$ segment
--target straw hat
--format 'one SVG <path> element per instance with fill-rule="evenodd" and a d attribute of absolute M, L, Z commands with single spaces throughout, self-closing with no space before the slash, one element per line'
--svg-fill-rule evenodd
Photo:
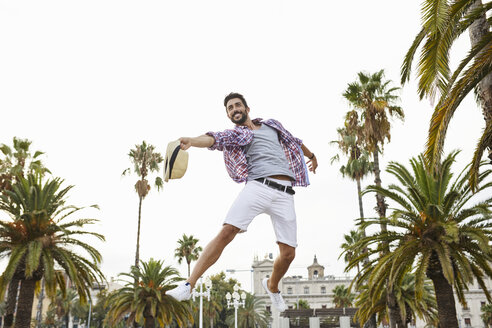
<path fill-rule="evenodd" d="M 168 144 L 164 161 L 164 181 L 168 182 L 169 179 L 178 179 L 184 176 L 187 168 L 189 154 L 185 151 L 180 149 L 180 141 L 176 140 L 171 142 Z"/>

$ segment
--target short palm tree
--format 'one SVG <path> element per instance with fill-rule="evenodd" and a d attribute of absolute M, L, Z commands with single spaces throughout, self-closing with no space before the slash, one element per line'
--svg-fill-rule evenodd
<path fill-rule="evenodd" d="M 5 144 L 0 144 L 0 150 L 4 156 L 0 161 L 0 194 L 5 190 L 11 190 L 12 184 L 16 182 L 16 177 L 19 176 L 25 177 L 25 173 L 36 173 L 42 175 L 50 172 L 44 165 L 40 158 L 44 153 L 40 151 L 35 151 L 33 155 L 30 149 L 32 142 L 26 139 L 21 139 L 14 136 L 12 148 Z M 23 272 L 19 269 L 13 276 L 9 285 L 4 320 L 4 327 L 8 328 L 12 326 L 16 304 L 19 283 L 22 278 Z"/>
<path fill-rule="evenodd" d="M 343 251 L 340 257 L 344 254 L 344 259 L 347 264 L 351 262 L 354 258 L 358 258 L 361 254 L 359 254 L 358 250 L 353 246 L 360 242 L 360 240 L 364 237 L 363 233 L 359 230 L 350 230 L 349 234 L 344 234 L 344 243 L 342 243 L 341 247 Z M 360 264 L 357 264 L 357 272 L 360 273 Z"/>
<path fill-rule="evenodd" d="M 352 307 L 355 297 L 346 286 L 342 285 L 338 285 L 332 290 L 333 294 L 333 302 L 336 308 Z"/>
<path fill-rule="evenodd" d="M 48 306 L 53 309 L 55 314 L 59 321 L 63 321 L 66 327 L 70 326 L 69 325 L 70 317 L 77 301 L 77 294 L 75 290 L 68 288 L 64 294 L 61 290 L 58 290 L 53 302 Z"/>
<path fill-rule="evenodd" d="M 63 272 L 67 275 L 79 295 L 82 302 L 87 301 L 93 282 L 105 279 L 99 268 L 102 257 L 99 252 L 91 245 L 78 239 L 79 236 L 90 236 L 104 241 L 104 235 L 84 230 L 84 225 L 93 224 L 98 221 L 94 219 L 70 219 L 82 208 L 66 204 L 66 197 L 72 186 L 62 188 L 63 181 L 58 178 L 50 179 L 46 182 L 38 175 L 29 174 L 26 178 L 20 177 L 13 187 L 0 196 L 0 209 L 10 215 L 12 221 L 0 221 L 0 253 L 5 254 L 9 259 L 5 270 L 0 279 L 0 295 L 4 294 L 7 286 L 16 272 L 20 268 L 22 272 L 22 277 L 15 322 L 18 327 L 26 327 L 30 325 L 35 286 L 44 278 L 47 296 L 51 298 L 55 297 L 57 284 L 61 290 L 65 291 L 66 286 Z M 90 258 L 80 255 L 76 250 L 83 250 Z M 55 271 L 55 265 L 62 269 Z"/>
<path fill-rule="evenodd" d="M 265 328 L 269 326 L 269 314 L 265 307 L 264 301 L 258 298 L 251 294 L 247 293 L 246 294 L 245 304 L 244 307 L 239 307 L 237 311 L 237 327 L 239 328 L 258 327 Z M 229 327 L 234 326 L 234 322 L 235 318 L 234 312 L 230 312 L 232 313 L 227 317 L 226 321 Z"/>
<path fill-rule="evenodd" d="M 481 317 L 483 321 L 487 328 L 491 326 L 492 324 L 492 304 L 487 304 L 483 306 L 482 306 L 481 310 L 482 312 Z"/>
<path fill-rule="evenodd" d="M 425 281 L 422 293 L 422 298 L 417 300 L 415 296 L 415 275 L 407 273 L 399 285 L 395 285 L 395 293 L 399 307 L 402 311 L 401 315 L 405 323 L 408 324 L 417 317 L 425 321 L 428 325 L 437 326 L 438 321 L 437 310 L 437 306 L 432 283 L 428 280 Z M 371 296 L 368 285 L 362 285 L 357 289 L 361 292 L 356 296 L 355 305 L 358 309 L 355 315 L 355 319 L 361 323 L 367 322 L 373 314 L 377 316 L 377 323 L 380 324 L 387 319 L 387 310 L 385 298 L 386 289 L 380 289 L 381 294 L 376 297 Z"/>
<path fill-rule="evenodd" d="M 212 289 L 210 292 L 211 294 L 210 300 L 206 300 L 206 298 L 203 302 L 203 314 L 205 319 L 203 320 L 208 320 L 210 325 L 210 328 L 213 328 L 218 319 L 218 316 L 223 309 L 223 305 L 220 301 L 221 296 L 223 295 L 219 295 L 217 290 Z"/>
<path fill-rule="evenodd" d="M 464 291 L 475 278 L 489 300 L 491 299 L 483 278 L 492 274 L 491 262 L 492 254 L 489 244 L 492 240 L 492 216 L 490 190 L 492 183 L 486 180 L 492 172 L 491 168 L 483 171 L 478 177 L 479 187 L 475 195 L 467 182 L 470 171 L 469 166 L 452 182 L 451 167 L 458 152 L 453 152 L 442 162 L 438 173 L 430 169 L 422 156 L 411 160 L 412 172 L 403 165 L 393 161 L 386 170 L 400 181 L 398 185 L 391 185 L 387 188 L 372 186 L 367 187 L 367 192 L 379 193 L 392 200 L 396 205 L 386 223 L 396 230 L 374 234 L 363 239 L 356 247 L 363 248 L 386 243 L 392 251 L 380 256 L 381 247 L 376 247 L 369 253 L 378 256 L 370 262 L 375 267 L 365 273 L 370 287 L 371 297 L 377 297 L 386 285 L 396 286 L 406 273 L 415 267 L 415 280 L 416 298 L 421 300 L 423 288 L 426 278 L 432 280 L 435 290 L 440 326 L 454 328 L 458 327 L 453 289 L 461 303 L 465 304 Z M 378 219 L 364 221 L 366 226 L 380 223 Z M 484 200 L 474 200 L 482 193 L 486 196 Z M 347 268 L 354 267 L 356 262 L 362 259 L 355 259 Z M 476 202 L 471 205 L 472 199 Z"/>
<path fill-rule="evenodd" d="M 175 320 L 181 328 L 189 321 L 193 321 L 189 303 L 176 301 L 173 297 L 166 295 L 167 291 L 175 287 L 177 283 L 183 279 L 179 277 L 178 271 L 170 266 L 163 267 L 163 262 L 151 259 L 147 262 L 141 261 L 141 267 L 132 266 L 131 272 L 120 274 L 133 280 L 126 283 L 125 287 L 108 296 L 107 303 L 110 308 L 105 322 L 110 325 L 114 325 L 128 317 L 126 322 L 130 323 L 137 322 L 144 325 L 144 327 L 155 327 L 157 323 L 161 328 L 165 325 L 169 325 Z M 135 281 L 139 284 L 135 287 Z"/>
<path fill-rule="evenodd" d="M 141 145 L 135 145 L 135 148 L 130 150 L 128 155 L 133 165 L 133 171 L 140 178 L 135 185 L 135 189 L 138 195 L 139 199 L 137 235 L 135 262 L 135 266 L 138 266 L 140 262 L 140 256 L 139 252 L 140 246 L 141 208 L 142 208 L 142 202 L 149 192 L 151 187 L 147 179 L 148 175 L 153 172 L 160 172 L 159 164 L 163 162 L 163 158 L 161 154 L 155 151 L 155 147 L 152 145 L 148 145 L 144 140 Z M 158 191 L 163 187 L 163 182 L 162 178 L 158 176 L 155 180 L 155 185 Z M 123 171 L 122 175 L 129 175 L 132 171 L 131 167 Z"/>
<path fill-rule="evenodd" d="M 424 0 L 422 8 L 422 27 L 408 51 L 402 64 L 401 77 L 402 85 L 410 79 L 411 67 L 415 54 L 421 45 L 421 54 L 419 58 L 417 72 L 419 80 L 418 91 L 421 98 L 427 96 L 432 99 L 439 95 L 439 101 L 435 108 L 430 124 L 425 154 L 431 166 L 436 167 L 440 161 L 447 129 L 452 117 L 464 98 L 474 89 L 478 100 L 481 106 L 485 122 L 485 128 L 476 148 L 471 167 L 470 182 L 475 188 L 478 172 L 478 168 L 484 151 L 488 148 L 488 156 L 492 161 L 492 52 L 492 46 L 490 30 L 490 22 L 487 18 L 490 14 L 492 7 L 490 2 L 483 4 L 481 0 L 454 0 L 450 1 Z M 469 31 L 471 46 L 470 52 L 463 59 L 454 72 L 451 72 L 449 61 L 452 45 L 465 31 Z"/>
<path fill-rule="evenodd" d="M 188 274 L 188 278 L 190 275 L 190 266 L 191 262 L 197 260 L 199 256 L 199 252 L 203 251 L 201 246 L 196 246 L 199 240 L 193 237 L 193 235 L 187 236 L 183 233 L 182 239 L 178 240 L 178 248 L 175 249 L 175 256 L 178 260 L 178 263 L 181 264 L 184 258 L 187 264 Z"/>

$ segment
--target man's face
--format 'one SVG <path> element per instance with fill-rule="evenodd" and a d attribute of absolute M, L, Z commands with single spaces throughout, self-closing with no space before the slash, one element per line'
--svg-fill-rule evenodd
<path fill-rule="evenodd" d="M 226 107 L 226 111 L 228 116 L 233 123 L 238 125 L 242 125 L 247 119 L 248 118 L 249 108 L 246 108 L 242 102 L 239 98 L 233 98 L 228 101 Z"/>

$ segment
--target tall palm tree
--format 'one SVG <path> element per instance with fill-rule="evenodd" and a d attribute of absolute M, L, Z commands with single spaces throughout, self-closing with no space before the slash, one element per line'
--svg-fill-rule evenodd
<path fill-rule="evenodd" d="M 353 246 L 359 243 L 362 238 L 365 237 L 361 230 L 350 230 L 349 234 L 344 234 L 344 243 L 342 243 L 341 247 L 343 251 L 339 257 L 340 258 L 344 254 L 344 260 L 347 264 L 351 262 L 354 258 L 358 258 L 361 254 L 359 254 L 358 250 Z M 357 267 L 357 272 L 360 273 L 360 265 L 358 262 Z"/>
<path fill-rule="evenodd" d="M 351 293 L 349 289 L 343 285 L 338 285 L 332 290 L 333 294 L 333 302 L 336 308 L 352 307 L 354 299 L 355 299 L 355 295 Z"/>
<path fill-rule="evenodd" d="M 366 150 L 372 153 L 374 162 L 374 166 L 375 185 L 381 186 L 379 158 L 379 154 L 383 149 L 386 139 L 389 143 L 391 136 L 390 132 L 391 128 L 389 116 L 403 119 L 404 115 L 402 108 L 394 104 L 398 101 L 398 96 L 394 93 L 400 89 L 396 87 L 390 88 L 391 80 L 385 80 L 383 69 L 373 74 L 369 74 L 362 72 L 358 72 L 358 80 L 349 84 L 343 95 L 354 108 L 356 112 L 350 113 L 346 122 L 350 131 L 358 131 L 355 127 L 359 125 L 357 112 L 360 112 L 362 127 L 358 134 Z M 403 325 L 394 293 L 388 289 L 387 298 L 387 305 L 389 309 L 390 324 L 391 328 Z M 385 232 L 387 229 L 384 219 L 386 215 L 386 204 L 384 198 L 381 194 L 377 193 L 376 196 L 378 216 L 381 218 L 380 223 L 381 232 Z M 382 252 L 388 252 L 387 246 Z"/>
<path fill-rule="evenodd" d="M 347 124 L 344 128 L 337 129 L 339 140 L 330 142 L 333 144 L 337 144 L 340 150 L 348 159 L 346 164 L 340 167 L 340 171 L 344 177 L 347 176 L 352 180 L 356 181 L 358 198 L 359 212 L 360 218 L 364 218 L 361 189 L 361 180 L 371 172 L 375 168 L 369 157 L 369 153 L 363 149 L 361 144 L 357 139 L 357 131 L 349 131 L 349 125 L 354 129 L 354 124 Z M 339 160 L 339 156 L 338 154 L 332 158 L 332 163 Z M 356 113 L 350 111 L 347 115 L 347 121 L 349 117 Z M 361 130 L 360 126 L 356 125 L 355 127 L 357 130 Z"/>
<path fill-rule="evenodd" d="M 11 190 L 13 182 L 14 184 L 17 176 L 25 177 L 25 173 L 36 173 L 42 175 L 50 172 L 44 165 L 40 158 L 44 153 L 40 151 L 35 151 L 33 155 L 30 149 L 32 142 L 26 139 L 21 139 L 14 136 L 12 148 L 5 144 L 0 144 L 0 150 L 4 156 L 0 161 L 0 194 L 7 190 Z M 14 317 L 14 313 L 16 305 L 19 283 L 23 276 L 23 272 L 19 269 L 12 277 L 7 294 L 7 299 L 4 320 L 4 327 L 8 328 L 12 326 Z"/>
<path fill-rule="evenodd" d="M 364 238 L 356 247 L 369 247 L 383 243 L 387 243 L 392 251 L 372 260 L 374 267 L 368 275 L 371 296 L 376 297 L 386 285 L 395 286 L 410 269 L 415 267 L 416 299 L 422 298 L 422 290 L 426 278 L 432 280 L 435 290 L 440 326 L 448 328 L 457 328 L 458 324 L 453 290 L 461 303 L 465 305 L 464 291 L 475 279 L 490 301 L 491 297 L 484 283 L 484 276 L 492 276 L 492 252 L 489 244 L 492 240 L 492 198 L 489 190 L 492 186 L 492 182 L 486 180 L 492 172 L 491 168 L 483 171 L 478 177 L 479 187 L 475 195 L 467 182 L 470 171 L 469 166 L 452 182 L 451 167 L 458 152 L 453 152 L 442 162 L 438 173 L 432 171 L 422 156 L 411 160 L 412 172 L 403 165 L 393 161 L 386 170 L 398 179 L 399 184 L 384 188 L 377 186 L 367 186 L 367 192 L 379 193 L 394 201 L 396 205 L 386 223 L 396 230 L 378 233 Z M 379 220 L 366 220 L 365 225 L 379 224 Z M 371 252 L 378 255 L 382 248 L 376 247 Z M 483 193 L 486 198 L 475 199 Z M 356 260 L 347 266 L 354 267 Z M 472 200 L 476 202 L 471 205 Z"/>
<path fill-rule="evenodd" d="M 187 236 L 183 233 L 182 239 L 178 240 L 178 246 L 175 250 L 175 254 L 174 256 L 178 259 L 178 263 L 181 264 L 184 258 L 187 264 L 188 278 L 190 275 L 190 266 L 191 262 L 197 260 L 201 251 L 203 247 L 197 246 L 199 240 L 193 237 L 193 235 Z"/>
<path fill-rule="evenodd" d="M 269 326 L 269 312 L 266 310 L 264 301 L 258 298 L 251 294 L 247 293 L 246 294 L 245 304 L 244 307 L 239 307 L 237 311 L 237 327 L 241 328 L 256 327 L 265 328 Z M 235 316 L 234 312 L 231 312 L 226 321 L 229 327 L 235 326 L 234 325 Z"/>
<path fill-rule="evenodd" d="M 44 165 L 39 157 L 45 153 L 36 150 L 32 155 L 30 148 L 32 141 L 15 137 L 13 139 L 13 147 L 3 144 L 0 145 L 0 150 L 4 156 L 4 158 L 0 160 L 0 192 L 4 189 L 10 189 L 11 185 L 14 183 L 17 176 L 25 177 L 26 174 L 37 173 L 43 175 L 50 172 Z"/>
<path fill-rule="evenodd" d="M 141 268 L 137 266 L 132 266 L 130 273 L 121 273 L 120 275 L 125 276 L 133 280 L 126 283 L 125 287 L 108 296 L 107 303 L 110 308 L 106 319 L 106 323 L 112 326 L 123 320 L 128 316 L 127 323 L 138 322 L 146 327 L 155 327 L 157 322 L 161 328 L 165 325 L 170 325 L 175 320 L 181 328 L 189 321 L 193 321 L 189 303 L 176 301 L 173 297 L 167 295 L 166 292 L 175 287 L 177 282 L 182 281 L 177 270 L 169 266 L 163 267 L 163 262 L 151 259 L 147 262 L 141 261 Z M 139 281 L 136 287 L 134 281 Z"/>
<path fill-rule="evenodd" d="M 163 158 L 161 154 L 155 151 L 155 147 L 152 145 L 148 145 L 144 140 L 141 145 L 135 145 L 135 148 L 130 150 L 128 155 L 133 165 L 133 171 L 140 178 L 135 185 L 135 189 L 138 195 L 139 199 L 137 235 L 135 262 L 135 266 L 139 265 L 140 258 L 139 254 L 140 244 L 141 210 L 143 200 L 150 191 L 151 187 L 147 179 L 148 175 L 153 172 L 160 172 L 159 164 L 163 162 Z M 161 177 L 156 177 L 155 182 L 154 183 L 158 191 L 163 187 L 163 181 Z M 132 169 L 128 168 L 122 172 L 123 176 L 130 174 Z"/>
<path fill-rule="evenodd" d="M 446 134 L 450 120 L 464 98 L 474 89 L 485 120 L 485 128 L 481 137 L 478 142 L 474 156 L 470 178 L 471 185 L 475 187 L 480 162 L 484 151 L 488 148 L 488 156 L 492 162 L 492 41 L 490 29 L 490 23 L 487 19 L 492 8 L 490 2 L 483 4 L 481 0 L 458 0 L 448 1 L 424 0 L 422 8 L 422 28 L 407 53 L 402 65 L 401 78 L 402 84 L 408 81 L 410 77 L 412 63 L 418 48 L 422 45 L 417 71 L 419 82 L 418 90 L 421 98 L 427 96 L 433 99 L 437 94 L 439 101 L 435 108 L 430 124 L 425 154 L 426 158 L 434 169 L 439 164 Z M 472 48 L 453 73 L 451 71 L 449 61 L 451 47 L 461 34 L 468 30 Z"/>
<path fill-rule="evenodd" d="M 74 214 L 83 208 L 65 204 L 67 194 L 73 186 L 61 188 L 63 181 L 57 178 L 43 182 L 42 178 L 38 175 L 29 174 L 26 178 L 20 177 L 11 189 L 0 195 L 0 210 L 4 211 L 10 215 L 11 221 L 0 220 L 0 252 L 9 257 L 6 268 L 0 279 L 0 295 L 4 295 L 7 286 L 18 269 L 22 270 L 23 276 L 19 293 L 17 312 L 15 320 L 17 327 L 26 327 L 30 325 L 35 286 L 44 278 L 47 297 L 54 298 L 56 294 L 56 285 L 64 292 L 66 287 L 63 272 L 67 275 L 77 291 L 82 302 L 87 301 L 93 282 L 104 280 L 103 274 L 98 267 L 102 259 L 100 253 L 92 246 L 78 239 L 79 236 L 91 236 L 104 241 L 104 236 L 83 229 L 85 225 L 98 222 L 94 219 L 71 219 Z M 80 248 L 88 255 L 89 259 L 77 252 Z M 61 267 L 63 271 L 55 270 L 55 266 Z"/>

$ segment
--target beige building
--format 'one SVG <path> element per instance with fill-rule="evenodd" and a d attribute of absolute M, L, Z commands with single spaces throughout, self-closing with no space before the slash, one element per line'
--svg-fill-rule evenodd
<path fill-rule="evenodd" d="M 279 285 L 280 290 L 289 308 L 295 308 L 296 302 L 300 299 L 305 300 L 309 303 L 310 307 L 316 309 L 333 307 L 333 295 L 332 290 L 338 285 L 343 285 L 348 287 L 351 282 L 351 278 L 343 277 L 336 277 L 332 275 L 325 275 L 324 267 L 318 263 L 316 256 L 314 256 L 313 263 L 307 267 L 307 277 L 297 276 L 288 276 L 284 277 Z M 487 303 L 486 296 L 475 281 L 464 294 L 468 304 L 466 308 L 462 307 L 456 298 L 456 304 L 460 328 L 482 328 L 486 327 L 480 317 L 481 313 L 481 307 Z M 270 300 L 263 288 L 261 282 L 263 278 L 267 277 L 271 274 L 273 267 L 273 261 L 267 257 L 262 260 L 255 258 L 252 265 L 253 273 L 253 290 L 255 295 L 264 300 L 268 309 L 270 309 Z M 486 286 L 492 295 L 492 279 L 486 278 Z M 414 328 L 424 328 L 425 324 L 421 321 L 417 321 Z"/>

